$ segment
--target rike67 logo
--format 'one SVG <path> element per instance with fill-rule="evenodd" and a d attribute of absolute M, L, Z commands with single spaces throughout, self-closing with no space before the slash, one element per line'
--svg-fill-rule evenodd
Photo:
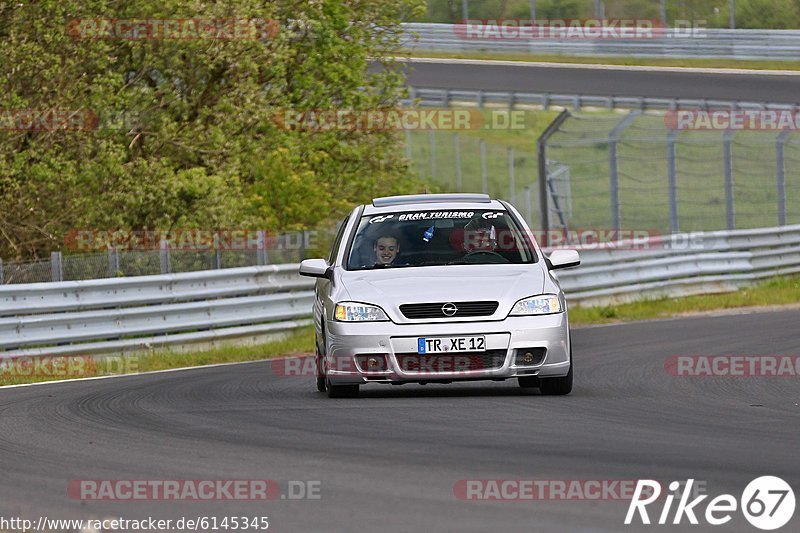
<path fill-rule="evenodd" d="M 740 509 L 746 520 L 753 526 L 761 530 L 775 530 L 784 526 L 791 520 L 795 509 L 795 495 L 790 485 L 780 478 L 772 476 L 762 476 L 751 481 L 744 490 L 739 501 L 731 494 L 722 494 L 705 503 L 705 511 L 701 513 L 702 505 L 709 495 L 700 495 L 690 500 L 694 479 L 688 479 L 682 492 L 678 492 L 684 484 L 674 481 L 669 484 L 670 493 L 666 495 L 660 514 L 652 519 L 661 526 L 670 523 L 675 525 L 682 524 L 684 517 L 691 525 L 699 525 L 698 516 L 705 519 L 706 523 L 715 526 L 727 524 L 734 519 L 734 514 Z M 651 524 L 651 518 L 646 507 L 660 499 L 662 491 L 660 482 L 652 480 L 639 480 L 627 512 L 624 523 L 629 525 L 640 520 L 642 524 Z M 672 506 L 676 496 L 679 501 L 673 513 Z"/>

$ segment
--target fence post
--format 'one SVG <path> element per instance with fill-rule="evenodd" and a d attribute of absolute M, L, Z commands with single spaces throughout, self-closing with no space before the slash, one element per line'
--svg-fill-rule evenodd
<path fill-rule="evenodd" d="M 514 159 L 514 148 L 509 146 L 508 151 L 508 162 L 509 184 L 509 201 L 513 204 L 515 199 L 516 185 L 515 186 Z"/>
<path fill-rule="evenodd" d="M 215 232 L 213 240 L 214 252 L 214 261 L 215 269 L 221 269 L 221 259 L 220 242 L 219 233 Z"/>
<path fill-rule="evenodd" d="M 537 150 L 539 182 L 541 229 L 543 239 L 542 246 L 547 247 L 549 243 L 549 206 L 547 184 L 547 169 L 546 146 L 550 138 L 560 127 L 567 119 L 570 115 L 568 110 L 564 109 L 546 129 L 542 134 L 537 141 Z M 530 195 L 529 188 L 526 187 L 526 202 L 530 205 Z M 532 209 L 528 206 L 529 218 L 532 218 Z M 532 220 L 528 220 L 530 225 Z"/>
<path fill-rule="evenodd" d="M 460 141 L 460 137 L 458 133 L 454 133 L 454 147 L 455 161 L 456 183 L 456 191 L 461 193 L 462 189 L 462 175 L 461 160 Z"/>
<path fill-rule="evenodd" d="M 487 166 L 486 168 L 486 145 L 484 139 L 480 139 L 479 142 L 480 148 L 481 170 L 481 191 L 486 194 L 488 191 Z"/>
<path fill-rule="evenodd" d="M 526 185 L 525 190 L 525 202 L 526 206 L 527 222 L 530 227 L 532 225 L 533 211 L 532 213 L 531 191 L 531 187 Z M 547 238 L 546 233 L 545 235 L 545 241 Z"/>
<path fill-rule="evenodd" d="M 430 155 L 431 177 L 435 179 L 436 177 L 436 146 L 434 134 L 434 130 L 429 130 L 429 145 Z"/>
<path fill-rule="evenodd" d="M 268 264 L 268 259 L 266 247 L 266 242 L 267 242 L 265 230 L 259 230 L 257 233 L 257 265 L 261 266 Z"/>
<path fill-rule="evenodd" d="M 58 282 L 63 281 L 63 274 L 62 255 L 60 251 L 51 252 L 51 257 L 50 261 L 51 267 L 51 278 L 53 282 Z"/>
<path fill-rule="evenodd" d="M 734 193 L 732 147 L 732 143 L 735 132 L 729 129 L 724 132 L 723 137 L 723 150 L 724 166 L 725 188 L 726 214 L 726 225 L 728 230 L 735 230 Z"/>
<path fill-rule="evenodd" d="M 621 228 L 618 166 L 617 153 L 617 145 L 625 129 L 641 114 L 640 110 L 633 110 L 615 126 L 609 134 L 608 140 L 609 150 L 609 189 L 611 209 L 611 214 L 612 228 L 618 232 Z"/>
<path fill-rule="evenodd" d="M 159 243 L 159 247 L 160 267 L 162 274 L 169 274 L 171 271 L 170 256 L 169 245 L 169 241 L 165 239 L 161 239 Z"/>
<path fill-rule="evenodd" d="M 676 166 L 676 144 L 677 130 L 672 130 L 668 133 L 667 140 L 668 185 L 669 208 L 671 233 L 677 233 L 679 230 L 679 225 L 677 205 L 677 189 Z"/>
<path fill-rule="evenodd" d="M 785 183 L 785 165 L 784 150 L 785 144 L 791 132 L 790 130 L 783 130 L 778 136 L 776 140 L 777 189 L 778 209 L 778 223 L 780 227 L 786 225 L 786 206 Z"/>
<path fill-rule="evenodd" d="M 0 259 L 0 284 L 1 286 L 4 282 L 4 275 L 3 262 L 1 258 Z"/>
<path fill-rule="evenodd" d="M 120 268 L 119 265 L 119 257 L 118 248 L 115 246 L 108 248 L 108 255 L 109 277 L 117 277 Z"/>

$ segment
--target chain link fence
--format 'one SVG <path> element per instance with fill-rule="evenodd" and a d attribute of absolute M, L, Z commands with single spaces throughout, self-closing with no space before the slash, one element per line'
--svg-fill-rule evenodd
<path fill-rule="evenodd" d="M 662 234 L 681 232 L 744 229 L 800 223 L 800 135 L 790 130 L 679 130 L 668 126 L 668 111 L 618 110 L 587 110 L 571 113 L 546 141 L 546 183 L 549 229 L 580 229 L 645 230 Z M 542 226 L 536 131 L 530 133 L 530 149 L 511 148 L 494 141 L 442 131 L 406 133 L 406 149 L 414 174 L 427 179 L 442 191 L 484 192 L 513 203 L 534 229 Z"/>
<path fill-rule="evenodd" d="M 52 252 L 50 260 L 22 262 L 5 262 L 0 259 L 0 284 L 34 283 L 151 275 L 273 264 L 297 263 L 312 254 L 316 256 L 327 251 L 336 228 L 326 229 L 283 233 L 262 237 L 261 242 L 266 244 L 255 249 L 212 249 L 206 250 L 174 249 L 165 241 L 155 250 L 124 250 L 113 248 L 104 253 L 63 254 L 59 252 Z"/>

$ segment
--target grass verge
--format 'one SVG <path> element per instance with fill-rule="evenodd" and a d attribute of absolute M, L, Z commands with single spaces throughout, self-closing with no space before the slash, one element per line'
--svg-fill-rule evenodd
<path fill-rule="evenodd" d="M 13 363 L 7 359 L 0 360 L 0 386 L 66 379 L 73 377 L 91 377 L 163 370 L 226 363 L 263 360 L 280 356 L 302 355 L 314 353 L 314 333 L 312 325 L 295 330 L 283 339 L 262 344 L 249 346 L 239 346 L 233 345 L 195 352 L 180 352 L 166 349 L 134 354 L 127 356 L 111 356 L 98 359 L 96 363 L 91 361 L 89 357 L 62 358 L 51 366 L 47 364 L 47 358 L 35 358 Z M 66 366 L 59 373 L 57 364 Z M 59 375 L 42 375 L 48 372 Z"/>
<path fill-rule="evenodd" d="M 678 298 L 662 298 L 609 306 L 595 307 L 571 306 L 570 311 L 570 322 L 574 326 L 674 317 L 688 313 L 737 308 L 792 304 L 800 302 L 800 276 L 769 279 L 757 285 L 734 292 L 708 295 L 701 295 Z M 284 339 L 264 344 L 251 346 L 230 346 L 209 350 L 185 353 L 163 350 L 121 358 L 111 358 L 112 365 L 99 364 L 92 374 L 97 376 L 171 369 L 225 363 L 261 360 L 280 356 L 313 354 L 314 338 L 313 328 L 309 326 L 295 331 Z M 7 371 L 19 368 L 11 365 L 7 360 L 0 360 L 0 385 L 11 385 L 64 379 L 71 376 L 45 376 L 38 372 L 33 375 L 14 375 Z M 25 368 L 36 369 L 36 363 Z"/>
<path fill-rule="evenodd" d="M 532 62 L 542 62 L 576 64 L 602 64 L 606 65 L 672 67 L 722 69 L 783 70 L 800 70 L 800 61 L 784 60 L 744 60 L 722 59 L 687 58 L 678 59 L 610 56 L 587 57 L 577 56 L 524 54 L 512 53 L 480 52 L 449 52 L 421 51 L 408 54 L 408 57 L 417 58 L 475 59 Z"/>
<path fill-rule="evenodd" d="M 586 325 L 665 318 L 700 312 L 738 308 L 784 305 L 800 302 L 800 276 L 772 278 L 756 285 L 733 292 L 690 296 L 677 298 L 660 298 L 615 305 L 592 307 L 571 306 L 569 310 L 571 325 Z"/>

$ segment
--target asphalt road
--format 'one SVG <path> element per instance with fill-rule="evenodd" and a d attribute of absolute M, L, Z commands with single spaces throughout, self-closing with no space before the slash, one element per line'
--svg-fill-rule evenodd
<path fill-rule="evenodd" d="M 497 502 L 463 501 L 454 497 L 454 483 L 466 479 L 613 480 L 702 480 L 712 496 L 728 491 L 738 497 L 750 479 L 776 474 L 800 490 L 800 383 L 797 378 L 692 378 L 668 376 L 663 367 L 667 356 L 690 354 L 798 354 L 799 310 L 770 313 L 696 318 L 574 330 L 576 388 L 570 397 L 544 397 L 509 382 L 444 385 L 369 386 L 358 399 L 331 400 L 314 391 L 311 378 L 282 377 L 269 362 L 110 379 L 0 390 L 0 516 L 85 518 L 119 516 L 138 519 L 236 515 L 269 516 L 270 531 L 686 531 L 689 526 L 623 527 L 626 501 L 545 501 Z M 83 502 L 66 497 L 67 482 L 82 479 L 258 479 L 320 481 L 320 500 L 252 502 Z M 730 523 L 715 531 L 756 531 L 738 512 Z M 798 516 L 784 530 L 798 531 Z M 692 531 L 712 530 L 698 525 Z"/>
<path fill-rule="evenodd" d="M 606 69 L 598 70 L 590 68 L 522 66 L 508 62 L 496 65 L 471 63 L 463 64 L 453 60 L 430 62 L 412 59 L 410 64 L 403 66 L 409 85 L 418 87 L 457 88 L 464 90 L 516 91 L 537 93 L 580 94 L 607 96 L 639 96 L 673 98 L 699 98 L 784 103 L 800 103 L 800 73 L 793 75 L 742 74 L 703 72 L 678 72 L 658 70 L 641 71 L 621 69 Z"/>

